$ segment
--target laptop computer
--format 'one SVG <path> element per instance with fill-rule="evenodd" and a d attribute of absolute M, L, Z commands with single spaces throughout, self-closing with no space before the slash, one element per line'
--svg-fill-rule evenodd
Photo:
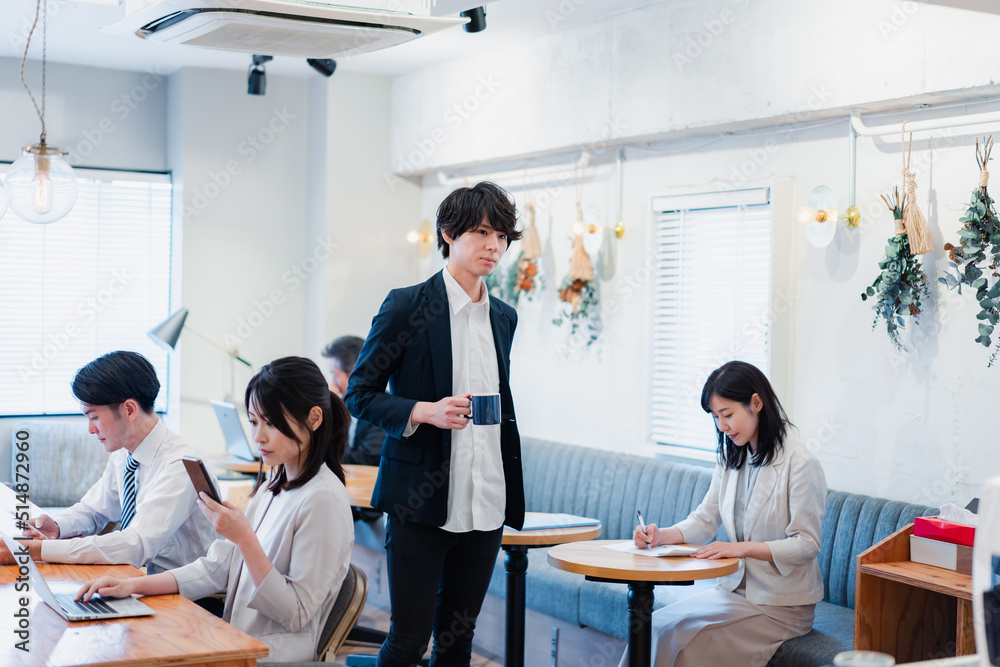
<path fill-rule="evenodd" d="M 84 621 L 149 616 L 156 615 L 153 609 L 131 597 L 116 599 L 95 597 L 85 602 L 73 599 L 81 585 L 72 583 L 72 589 L 54 593 L 31 558 L 17 560 L 20 565 L 26 559 L 30 585 L 40 596 L 45 603 L 68 621 Z M 4 530 L 0 528 L 0 535 L 12 554 L 23 553 L 22 545 Z"/>
<path fill-rule="evenodd" d="M 221 460 L 235 463 L 244 462 L 255 462 L 260 459 L 256 448 L 252 446 L 247 438 L 235 405 L 226 402 L 211 400 L 212 406 L 224 436 L 229 456 L 215 460 L 216 464 Z"/>

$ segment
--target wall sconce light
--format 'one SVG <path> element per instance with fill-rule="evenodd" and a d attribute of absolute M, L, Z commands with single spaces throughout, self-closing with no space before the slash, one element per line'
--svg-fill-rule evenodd
<path fill-rule="evenodd" d="M 419 253 L 422 258 L 426 258 L 430 253 L 433 246 L 434 235 L 430 220 L 425 218 L 420 224 L 418 229 L 409 231 L 406 238 L 409 243 L 414 244 L 418 244 Z"/>
<path fill-rule="evenodd" d="M 844 216 L 839 216 L 835 195 L 829 187 L 820 185 L 814 188 L 810 194 L 806 205 L 798 211 L 797 218 L 800 223 L 806 226 L 806 234 L 809 241 L 814 247 L 822 248 L 828 246 L 833 240 L 836 230 L 836 223 L 839 218 L 845 220 L 845 225 L 850 228 L 858 227 L 861 215 L 860 210 L 854 206 L 847 207 Z"/>
<path fill-rule="evenodd" d="M 586 233 L 595 234 L 602 233 L 606 230 L 601 224 L 587 224 L 581 221 L 577 221 L 572 226 L 573 235 Z M 625 225 L 623 221 L 618 221 L 611 229 L 614 233 L 616 238 L 620 239 L 624 236 L 625 230 Z"/>

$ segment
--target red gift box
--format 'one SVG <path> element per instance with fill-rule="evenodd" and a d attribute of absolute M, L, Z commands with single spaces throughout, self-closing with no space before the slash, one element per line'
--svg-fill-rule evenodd
<path fill-rule="evenodd" d="M 975 539 L 975 527 L 951 522 L 935 517 L 916 517 L 914 521 L 914 535 L 935 540 L 972 547 Z"/>

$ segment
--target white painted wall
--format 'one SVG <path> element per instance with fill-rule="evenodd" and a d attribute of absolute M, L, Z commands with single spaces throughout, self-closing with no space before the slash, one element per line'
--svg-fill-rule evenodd
<path fill-rule="evenodd" d="M 994 40 L 969 38 L 970 34 L 990 34 L 1000 28 L 1000 16 L 892 0 L 849 0 L 837 3 L 804 3 L 793 0 L 669 0 L 630 10 L 561 32 L 556 20 L 552 34 L 397 77 L 393 90 L 392 156 L 394 168 L 406 173 L 563 150 L 585 144 L 704 132 L 706 128 L 744 129 L 783 121 L 829 117 L 854 106 L 870 109 L 968 95 L 971 87 L 980 95 L 997 93 L 993 63 L 1000 57 L 1000 46 Z M 557 16 L 572 14 L 577 2 L 548 0 L 540 5 Z"/>
<path fill-rule="evenodd" d="M 308 83 L 303 79 L 269 76 L 266 96 L 247 96 L 245 75 L 239 72 L 188 68 L 170 76 L 171 95 L 178 95 L 169 123 L 171 138 L 170 168 L 183 175 L 183 223 L 181 304 L 191 310 L 186 325 L 228 348 L 234 347 L 257 368 L 280 356 L 305 354 L 304 337 L 306 278 L 323 270 L 327 239 L 307 238 L 307 163 L 309 136 Z M 187 332 L 181 338 L 180 431 L 208 450 L 222 451 L 224 443 L 208 399 L 220 399 L 229 392 L 230 363 L 228 355 Z M 235 402 L 241 403 L 245 386 L 254 371 L 237 364 Z"/>
<path fill-rule="evenodd" d="M 327 81 L 326 154 L 327 188 L 327 232 L 337 245 L 327 266 L 325 290 L 325 344 L 342 335 L 366 336 L 373 317 L 390 289 L 412 284 L 419 280 L 419 255 L 416 248 L 406 241 L 406 232 L 417 227 L 421 217 L 421 189 L 416 183 L 391 175 L 389 159 L 390 116 L 389 107 L 391 80 L 386 77 L 338 72 Z M 309 355 L 318 355 L 319 350 L 310 350 Z"/>
<path fill-rule="evenodd" d="M 626 237 L 618 242 L 616 277 L 602 284 L 602 299 L 615 302 L 600 343 L 582 352 L 565 352 L 566 332 L 550 324 L 557 306 L 554 290 L 568 266 L 575 199 L 569 172 L 548 188 L 548 208 L 539 215 L 549 286 L 539 302 L 522 304 L 512 360 L 512 381 L 522 434 L 621 451 L 648 453 L 649 286 L 642 269 L 651 244 L 651 197 L 683 191 L 789 183 L 793 194 L 775 221 L 775 294 L 792 302 L 787 315 L 780 313 L 772 360 L 774 384 L 804 439 L 819 453 L 831 488 L 930 504 L 971 499 L 985 478 L 998 472 L 987 405 L 997 386 L 996 369 L 986 369 L 989 352 L 977 345 L 973 307 L 935 282 L 947 264 L 941 250 L 924 257 L 932 294 L 909 355 L 895 353 L 882 328 L 871 331 L 873 312 L 858 296 L 875 277 L 892 221 L 876 196 L 900 181 L 898 138 L 858 140 L 857 203 L 866 215 L 860 232 L 839 231 L 833 248 L 812 249 L 790 214 L 817 184 L 832 187 L 847 207 L 847 119 L 727 136 L 716 132 L 838 115 L 840 107 L 905 108 L 913 101 L 970 98 L 996 93 L 990 68 L 997 46 L 969 43 L 968 29 L 997 25 L 997 17 L 907 3 L 863 1 L 821 6 L 771 2 L 673 2 L 625 13 L 608 20 L 397 78 L 393 90 L 393 166 L 418 172 L 440 169 L 460 175 L 464 164 L 484 178 L 495 162 L 497 170 L 535 167 L 543 161 L 510 159 L 591 144 L 597 166 L 589 169 L 583 203 L 599 205 L 605 220 L 613 217 L 615 184 L 607 144 L 663 135 L 677 140 L 629 149 L 624 173 Z M 971 138 L 944 131 L 914 143 L 919 201 L 929 218 L 936 248 L 954 237 L 964 203 L 978 179 Z M 741 14 L 691 62 L 678 69 L 674 54 L 726 8 Z M 481 76 L 497 88 L 460 122 L 444 115 L 452 105 L 475 95 Z M 429 215 L 449 190 L 431 172 L 424 176 L 423 211 Z M 503 181 L 523 205 L 520 177 Z M 957 113 L 997 109 L 995 102 L 952 110 Z M 683 139 L 695 127 L 709 136 Z"/>

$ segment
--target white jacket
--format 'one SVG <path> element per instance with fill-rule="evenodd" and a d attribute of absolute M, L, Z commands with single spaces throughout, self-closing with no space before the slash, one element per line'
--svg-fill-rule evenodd
<path fill-rule="evenodd" d="M 782 448 L 777 451 L 771 463 L 761 468 L 746 509 L 744 536 L 746 542 L 765 542 L 771 550 L 773 562 L 741 558 L 739 570 L 719 581 L 721 588 L 732 591 L 738 587 L 746 570 L 746 599 L 757 604 L 788 606 L 810 604 L 823 600 L 824 591 L 818 558 L 827 489 L 823 471 L 819 462 L 788 429 Z M 704 544 L 714 540 L 721 521 L 730 542 L 735 540 L 735 502 L 739 472 L 717 464 L 706 498 L 688 517 L 676 525 L 687 543 Z"/>

